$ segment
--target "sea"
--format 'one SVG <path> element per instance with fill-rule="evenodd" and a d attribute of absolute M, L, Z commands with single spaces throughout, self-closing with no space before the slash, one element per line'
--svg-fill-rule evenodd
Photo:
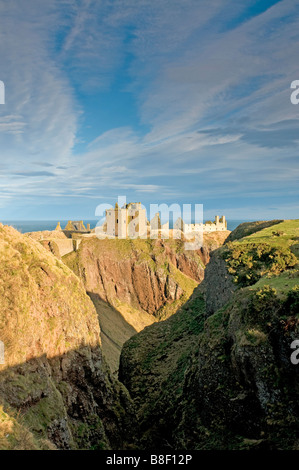
<path fill-rule="evenodd" d="M 24 221 L 20 220 L 16 221 L 8 220 L 1 220 L 0 222 L 5 225 L 9 225 L 14 227 L 17 230 L 22 233 L 34 232 L 39 231 L 50 231 L 55 230 L 57 225 L 58 221 L 52 220 L 40 220 L 30 221 L 28 220 Z M 248 222 L 248 220 L 231 220 L 227 219 L 228 230 L 232 231 L 239 225 L 244 222 Z M 96 220 L 84 220 L 85 227 L 89 222 L 91 229 L 95 228 L 98 221 Z M 62 229 L 67 225 L 67 220 L 60 221 Z"/>

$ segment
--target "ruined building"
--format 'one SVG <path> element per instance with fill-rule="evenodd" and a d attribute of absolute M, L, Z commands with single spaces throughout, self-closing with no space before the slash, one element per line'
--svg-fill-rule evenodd
<path fill-rule="evenodd" d="M 91 233 L 90 223 L 85 228 L 83 221 L 73 221 L 69 220 L 67 224 L 65 228 L 65 229 L 62 230 L 60 222 L 59 221 L 55 230 L 60 231 L 62 231 L 68 236 L 71 238 L 73 234 L 86 234 Z"/>
<path fill-rule="evenodd" d="M 222 217 L 216 216 L 214 222 L 210 221 L 205 222 L 207 223 L 195 224 L 187 224 L 181 219 L 183 218 L 178 218 L 174 225 L 174 229 L 183 231 L 185 234 L 195 232 L 205 232 L 226 231 L 227 229 L 227 222 L 224 215 Z"/>
<path fill-rule="evenodd" d="M 107 235 L 120 238 L 128 238 L 126 237 L 134 238 L 141 236 L 147 233 L 147 226 L 146 209 L 143 209 L 141 203 L 137 202 L 138 203 L 130 203 L 121 208 L 120 209 L 117 203 L 116 203 L 114 208 L 106 210 L 106 231 Z"/>

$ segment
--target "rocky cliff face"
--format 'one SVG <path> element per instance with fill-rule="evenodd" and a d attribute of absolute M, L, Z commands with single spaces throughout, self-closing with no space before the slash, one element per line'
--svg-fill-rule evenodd
<path fill-rule="evenodd" d="M 206 253 L 193 253 L 188 256 L 183 251 L 181 243 L 177 242 L 168 243 L 160 240 L 99 240 L 95 238 L 83 240 L 78 251 L 64 258 L 65 262 L 81 277 L 88 292 L 97 293 L 101 299 L 113 305 L 117 305 L 117 302 L 123 302 L 145 313 L 157 316 L 160 309 L 168 302 L 177 300 L 185 293 L 176 276 L 178 270 L 196 282 L 192 283 L 193 287 L 204 278 L 204 264 L 203 259 L 207 256 Z"/>
<path fill-rule="evenodd" d="M 293 321 L 289 314 L 286 324 L 291 329 L 286 329 L 281 320 L 286 311 L 277 298 L 271 305 L 264 304 L 264 310 L 254 310 L 253 304 L 258 300 L 250 291 L 237 293 L 230 305 L 205 319 L 204 300 L 198 289 L 179 312 L 164 322 L 147 327 L 144 331 L 131 338 L 124 346 L 120 362 L 120 379 L 126 385 L 135 403 L 140 430 L 140 438 L 137 445 L 144 449 L 256 449 L 298 449 L 299 390 L 298 385 L 299 370 L 290 361 L 291 350 L 290 345 L 299 335 L 298 321 Z M 256 319 L 261 312 L 267 317 L 263 320 Z"/>
<path fill-rule="evenodd" d="M 150 449 L 299 449 L 299 395 L 298 380 L 299 368 L 291 362 L 291 343 L 299 337 L 299 289 L 298 262 L 294 261 L 293 253 L 299 254 L 297 245 L 299 221 L 287 221 L 277 225 L 274 235 L 270 223 L 257 234 L 251 234 L 248 238 L 228 247 L 224 257 L 221 249 L 212 256 L 204 291 L 208 302 L 208 314 L 206 310 L 205 299 L 200 285 L 188 301 L 175 315 L 163 322 L 148 327 L 125 343 L 121 357 L 119 376 L 130 392 L 136 406 L 140 432 L 139 447 Z M 243 280 L 244 264 L 247 270 L 248 287 L 243 287 L 237 280 Z"/>
<path fill-rule="evenodd" d="M 223 258 L 221 250 L 216 250 L 212 255 L 205 271 L 205 277 L 201 287 L 205 291 L 206 309 L 206 315 L 208 316 L 214 313 L 231 299 L 234 292 L 236 291 L 237 287 L 233 280 L 233 276 L 228 272 L 226 264 Z"/>
<path fill-rule="evenodd" d="M 190 296 L 197 285 L 203 280 L 205 265 L 209 260 L 211 251 L 221 245 L 229 232 L 205 235 L 203 247 L 197 251 L 184 251 L 184 243 L 179 240 L 100 240 L 96 238 L 83 239 L 78 251 L 63 257 L 63 261 L 81 278 L 98 311 L 102 332 L 103 348 L 109 364 L 114 371 L 118 369 L 119 356 L 122 346 L 126 340 L 134 334 L 155 321 L 166 318 L 175 312 Z"/>
<path fill-rule="evenodd" d="M 0 225 L 0 258 L 1 262 L 0 279 L 0 338 L 5 348 L 5 363 L 0 366 L 0 396 L 2 415 L 0 426 L 0 447 L 9 448 L 59 448 L 63 449 L 80 448 L 121 448 L 125 445 L 124 436 L 129 435 L 134 418 L 131 412 L 131 403 L 125 388 L 111 376 L 102 355 L 97 313 L 80 280 L 60 261 L 38 243 L 10 228 Z"/>
<path fill-rule="evenodd" d="M 299 221 L 284 221 L 275 225 L 269 224 L 258 230 L 240 238 L 238 234 L 233 240 L 212 255 L 203 287 L 196 287 L 215 241 L 211 239 L 200 252 L 185 253 L 179 243 L 172 241 L 89 240 L 82 242 L 79 251 L 63 258 L 81 278 L 76 276 L 66 265 L 38 243 L 8 227 L 0 226 L 0 339 L 5 345 L 5 363 L 0 366 L 0 449 L 68 449 L 139 448 L 149 450 L 190 449 L 299 449 L 299 367 L 291 362 L 291 343 L 299 337 L 299 258 L 298 241 Z M 122 350 L 119 373 L 121 383 L 111 376 L 102 355 L 98 313 L 106 328 L 103 339 L 111 344 L 116 331 L 119 350 L 128 333 L 131 337 Z M 160 319 L 164 316 L 169 318 L 146 327 L 141 333 L 133 335 L 146 322 L 145 318 Z M 179 306 L 179 311 L 171 316 L 171 312 Z"/>

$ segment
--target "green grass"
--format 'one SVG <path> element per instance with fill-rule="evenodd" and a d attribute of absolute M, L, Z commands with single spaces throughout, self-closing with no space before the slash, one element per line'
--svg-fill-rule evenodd
<path fill-rule="evenodd" d="M 284 272 L 277 276 L 266 276 L 260 279 L 253 287 L 257 289 L 267 285 L 276 289 L 280 293 L 285 293 L 294 287 L 299 284 L 299 270 L 292 270 Z"/>
<path fill-rule="evenodd" d="M 269 221 L 264 221 L 246 222 L 241 224 L 228 236 L 227 241 L 227 242 L 236 240 L 240 240 L 240 239 L 248 236 L 256 232 L 258 232 L 268 227 L 272 227 L 275 229 L 273 226 L 279 223 L 283 222 L 283 220 L 273 220 Z"/>
<path fill-rule="evenodd" d="M 14 410 L 6 406 L 4 407 L 1 403 L 0 408 L 0 450 L 54 450 L 55 446 L 45 439 L 37 438 L 26 425 L 22 416 Z"/>
<path fill-rule="evenodd" d="M 286 220 L 258 231 L 238 240 L 230 241 L 226 244 L 222 251 L 223 257 L 226 261 L 229 273 L 234 276 L 234 282 L 242 286 L 253 285 L 263 279 L 267 279 L 265 284 L 268 284 L 268 276 L 279 276 L 283 273 L 290 270 L 296 270 L 299 265 L 299 220 Z M 292 281 L 285 282 L 285 277 L 275 281 L 282 289 L 284 283 L 294 285 Z"/>
<path fill-rule="evenodd" d="M 286 220 L 274 226 L 269 227 L 248 236 L 239 241 L 239 243 L 267 243 L 273 246 L 281 248 L 282 246 L 287 248 L 291 246 L 299 243 L 299 219 L 295 219 L 293 220 Z M 280 232 L 282 233 L 276 236 Z"/>

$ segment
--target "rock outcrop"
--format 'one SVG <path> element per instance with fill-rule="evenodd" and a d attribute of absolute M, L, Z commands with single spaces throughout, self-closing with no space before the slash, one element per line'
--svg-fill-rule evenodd
<path fill-rule="evenodd" d="M 225 257 L 222 249 L 212 255 L 204 291 L 200 285 L 185 305 L 174 315 L 164 322 L 150 326 L 130 339 L 124 346 L 121 357 L 119 376 L 128 389 L 135 403 L 140 430 L 138 445 L 144 449 L 189 449 L 299 449 L 299 366 L 291 362 L 292 344 L 299 336 L 299 278 L 298 263 L 294 264 L 294 252 L 299 259 L 297 247 L 299 220 L 278 223 L 274 235 L 270 223 L 258 233 L 226 247 Z M 238 281 L 239 272 L 244 270 L 248 266 L 248 286 L 244 288 Z M 230 266 L 237 281 L 233 283 L 228 270 Z M 209 313 L 206 312 L 204 292 L 208 301 Z M 236 256 L 240 251 L 242 260 Z"/>
<path fill-rule="evenodd" d="M 61 449 L 94 448 L 124 448 L 134 422 L 130 399 L 126 390 L 118 381 L 111 377 L 110 372 L 102 356 L 98 318 L 96 311 L 81 282 L 69 268 L 47 251 L 37 242 L 19 233 L 12 228 L 0 225 L 0 258 L 1 262 L 0 279 L 0 338 L 5 348 L 5 361 L 0 367 L 0 399 L 3 416 L 0 422 L 0 447 L 13 448 L 28 448 L 20 440 L 26 435 L 33 448 L 48 448 L 55 447 Z M 1 432 L 8 427 L 10 432 Z"/>
<path fill-rule="evenodd" d="M 206 308 L 206 314 L 207 316 L 211 315 L 228 302 L 232 297 L 237 288 L 237 287 L 233 280 L 233 276 L 228 272 L 226 264 L 223 258 L 221 250 L 216 250 L 212 255 L 205 271 L 205 277 L 201 287 L 205 292 Z"/>
<path fill-rule="evenodd" d="M 206 264 L 209 260 L 211 251 L 222 244 L 229 232 L 221 232 L 205 235 L 203 247 L 197 251 L 184 251 L 184 243 L 180 240 L 127 240 L 120 239 L 112 240 L 100 240 L 96 238 L 83 239 L 78 250 L 64 257 L 63 261 L 81 278 L 87 291 L 94 303 L 98 311 L 101 328 L 104 353 L 113 371 L 117 371 L 120 352 L 125 341 L 135 333 L 155 322 L 168 317 L 187 301 L 196 286 L 202 281 Z"/>
<path fill-rule="evenodd" d="M 179 299 L 184 292 L 176 275 L 178 271 L 194 281 L 192 285 L 193 287 L 204 278 L 204 269 L 203 257 L 201 253 L 188 256 L 181 250 L 181 244 L 174 242 L 168 244 L 166 241 L 156 240 L 99 240 L 95 238 L 82 241 L 78 251 L 64 258 L 64 262 L 68 264 L 83 281 L 87 291 L 98 294 L 102 300 L 116 306 L 119 301 L 150 315 L 157 316 L 159 311 L 166 303 Z"/>

